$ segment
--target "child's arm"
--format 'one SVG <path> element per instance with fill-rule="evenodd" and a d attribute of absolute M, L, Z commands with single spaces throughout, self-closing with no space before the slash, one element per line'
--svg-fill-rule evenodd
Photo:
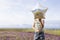
<path fill-rule="evenodd" d="M 41 19 L 40 24 L 41 22 L 41 28 L 45 27 L 44 26 L 44 20 Z"/>
<path fill-rule="evenodd" d="M 32 28 L 33 29 L 35 30 L 35 23 L 33 23 Z"/>
<path fill-rule="evenodd" d="M 35 22 L 32 27 L 35 31 Z M 36 30 L 36 32 L 39 32 L 39 30 Z"/>
<path fill-rule="evenodd" d="M 41 20 L 42 28 L 44 27 L 44 20 Z"/>

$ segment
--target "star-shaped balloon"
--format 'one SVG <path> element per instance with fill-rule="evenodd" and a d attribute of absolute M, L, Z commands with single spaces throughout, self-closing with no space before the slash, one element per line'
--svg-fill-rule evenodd
<path fill-rule="evenodd" d="M 38 18 L 37 17 L 41 19 L 45 19 L 45 14 L 48 8 L 47 7 L 43 7 L 42 5 L 38 3 L 34 9 L 32 9 L 32 13 L 34 14 L 34 18 Z"/>

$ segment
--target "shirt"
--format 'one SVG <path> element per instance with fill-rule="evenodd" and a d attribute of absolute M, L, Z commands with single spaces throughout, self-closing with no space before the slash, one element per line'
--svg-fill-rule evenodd
<path fill-rule="evenodd" d="M 35 33 L 37 29 L 38 30 L 41 30 L 42 32 L 41 28 L 41 24 L 39 20 L 40 19 L 35 19 Z"/>

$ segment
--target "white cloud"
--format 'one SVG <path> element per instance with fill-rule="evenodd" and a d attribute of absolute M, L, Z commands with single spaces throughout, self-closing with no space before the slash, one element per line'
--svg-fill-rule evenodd
<path fill-rule="evenodd" d="M 22 7 L 23 11 L 21 11 L 21 7 L 18 7 L 23 5 L 19 4 L 22 3 L 18 1 L 20 0 L 17 0 L 17 2 L 14 1 L 16 0 L 12 1 L 14 0 L 7 1 L 9 0 L 0 0 L 0 25 L 18 25 L 19 24 L 20 25 L 25 23 L 25 20 L 27 23 L 27 16 L 23 14 L 25 13 L 23 12 L 24 10 Z M 18 3 L 18 2 L 19 2 L 20 3 Z M 19 8 L 20 8 L 20 9 L 19 10 Z"/>
<path fill-rule="evenodd" d="M 27 3 L 26 1 L 22 0 L 0 0 L 0 25 L 15 25 L 28 24 L 32 24 L 33 22 L 33 16 L 31 12 L 31 10 L 33 7 L 34 5 L 35 7 L 35 3 L 36 1 L 33 2 L 32 0 L 31 1 Z M 46 20 L 60 20 L 59 16 L 58 15 L 53 17 L 53 15 L 49 15 L 53 13 L 54 12 L 48 12 L 47 15 Z M 52 10 L 47 9 L 50 11 Z M 42 1 L 47 1 L 45 0 L 44 0 Z"/>
<path fill-rule="evenodd" d="M 10 14 L 12 15 L 6 14 L 0 14 L 0 25 L 12 25 L 23 24 L 26 17 L 22 15 L 16 14 L 12 14 L 14 15 Z"/>

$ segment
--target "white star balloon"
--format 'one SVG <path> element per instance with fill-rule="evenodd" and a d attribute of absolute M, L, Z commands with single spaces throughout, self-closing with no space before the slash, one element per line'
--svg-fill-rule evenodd
<path fill-rule="evenodd" d="M 48 8 L 47 7 L 43 7 L 40 3 L 36 3 L 38 4 L 32 9 L 32 13 L 33 13 L 35 18 L 39 17 L 41 19 L 45 19 L 45 14 Z"/>

